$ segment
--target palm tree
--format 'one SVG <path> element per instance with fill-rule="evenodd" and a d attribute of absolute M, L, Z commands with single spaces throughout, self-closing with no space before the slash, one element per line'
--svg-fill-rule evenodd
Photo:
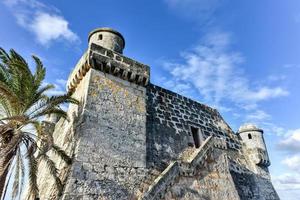
<path fill-rule="evenodd" d="M 64 103 L 78 103 L 75 99 L 71 98 L 69 94 L 58 96 L 49 96 L 45 93 L 54 87 L 49 84 L 43 85 L 46 70 L 38 57 L 32 56 L 36 66 L 35 72 L 32 73 L 25 59 L 13 50 L 7 52 L 0 47 L 0 198 L 5 198 L 8 184 L 12 185 L 12 200 L 20 196 L 22 192 L 25 176 L 28 172 L 29 194 L 29 199 L 34 199 L 38 198 L 37 174 L 37 164 L 44 159 L 50 172 L 55 179 L 57 187 L 60 190 L 62 184 L 58 176 L 58 171 L 53 160 L 50 159 L 46 153 L 50 150 L 57 154 L 66 162 L 70 164 L 70 157 L 62 150 L 52 142 L 53 140 L 52 136 L 43 129 L 42 119 L 51 114 L 55 114 L 59 117 L 67 118 L 67 113 L 58 106 Z"/>

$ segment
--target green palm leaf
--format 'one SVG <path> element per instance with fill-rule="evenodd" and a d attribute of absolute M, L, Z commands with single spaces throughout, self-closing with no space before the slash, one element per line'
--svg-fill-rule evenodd
<path fill-rule="evenodd" d="M 51 84 L 43 85 L 46 73 L 46 70 L 41 61 L 38 57 L 32 56 L 35 63 L 35 72 L 32 73 L 26 60 L 19 54 L 15 51 L 11 50 L 7 53 L 4 49 L 0 48 L 0 165 L 0 177 L 4 177 L 0 179 L 0 198 L 5 196 L 5 189 L 12 179 L 12 191 L 11 196 L 13 200 L 21 195 L 23 188 L 25 177 L 28 177 L 29 191 L 28 199 L 34 199 L 39 196 L 39 192 L 37 182 L 37 173 L 39 160 L 44 160 L 50 173 L 55 180 L 57 188 L 60 194 L 62 187 L 62 183 L 59 177 L 58 171 L 53 160 L 46 154 L 50 150 L 68 164 L 71 164 L 71 159 L 61 148 L 49 141 L 53 141 L 52 134 L 45 132 L 41 120 L 45 117 L 53 114 L 63 118 L 68 119 L 67 113 L 59 107 L 66 103 L 78 103 L 78 101 L 68 95 L 54 96 L 47 95 L 47 91 L 55 87 Z M 31 127 L 32 131 L 27 131 L 26 128 Z M 40 152 L 37 157 L 35 156 L 38 149 Z M 10 127 L 8 132 L 4 127 Z"/>

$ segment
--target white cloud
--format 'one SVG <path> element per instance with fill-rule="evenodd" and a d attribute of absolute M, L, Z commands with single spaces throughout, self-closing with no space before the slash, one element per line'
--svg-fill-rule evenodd
<path fill-rule="evenodd" d="M 281 162 L 289 168 L 293 170 L 299 171 L 300 173 L 300 155 L 293 155 L 293 156 L 285 158 L 285 159 Z M 300 180 L 299 178 L 299 182 L 300 184 Z"/>
<path fill-rule="evenodd" d="M 280 190 L 278 191 L 277 189 L 277 191 L 279 195 L 281 200 L 299 200 L 300 192 L 300 190 Z"/>
<path fill-rule="evenodd" d="M 298 200 L 300 195 L 300 175 L 297 173 L 285 173 L 276 177 L 272 177 L 272 181 L 276 190 L 279 195 L 281 199 L 288 200 Z"/>
<path fill-rule="evenodd" d="M 300 129 L 294 129 L 296 130 L 292 130 L 288 131 L 286 135 L 288 135 L 283 140 L 279 142 L 277 146 L 278 146 L 279 149 L 290 152 L 296 152 L 296 153 L 300 151 Z"/>
<path fill-rule="evenodd" d="M 278 136 L 282 136 L 286 135 L 287 132 L 286 129 L 278 125 L 271 122 L 266 121 L 262 121 L 261 123 L 260 121 L 261 127 L 262 129 L 263 127 L 264 132 L 269 135 L 273 135 L 274 134 Z"/>
<path fill-rule="evenodd" d="M 78 36 L 69 28 L 69 23 L 59 12 L 56 8 L 50 6 L 46 6 L 46 5 L 38 1 L 34 0 L 15 0 L 11 1 L 9 0 L 4 1 L 6 6 L 10 8 L 11 11 L 16 18 L 18 24 L 31 32 L 35 35 L 36 39 L 40 44 L 48 46 L 52 42 L 57 40 L 61 40 L 70 42 L 74 43 L 80 41 Z"/>
<path fill-rule="evenodd" d="M 44 45 L 48 45 L 51 41 L 59 39 L 64 39 L 71 42 L 75 42 L 79 40 L 78 36 L 68 28 L 68 23 L 63 17 L 56 15 L 51 15 L 47 13 L 38 13 L 30 25 L 30 29 L 34 32 L 37 37 L 38 42 Z"/>
<path fill-rule="evenodd" d="M 261 87 L 263 88 L 260 88 L 255 91 L 249 91 L 244 94 L 247 94 L 245 97 L 245 99 L 247 99 L 255 101 L 259 101 L 267 99 L 272 98 L 283 96 L 285 96 L 289 95 L 289 92 L 286 90 L 280 87 L 271 88 L 265 87 Z"/>
<path fill-rule="evenodd" d="M 300 153 L 299 155 L 300 149 L 300 129 L 294 129 L 296 130 L 291 130 L 287 131 L 285 138 L 280 142 L 279 142 L 278 146 L 281 150 L 286 151 L 289 153 L 285 159 L 283 159 L 281 163 L 287 167 L 286 171 L 289 173 L 285 173 L 279 176 L 274 178 L 273 183 L 274 181 L 274 185 L 282 199 L 297 200 L 300 195 Z"/>
<path fill-rule="evenodd" d="M 66 87 L 67 81 L 68 80 L 62 79 L 56 79 L 55 82 L 59 84 L 61 85 L 59 86 Z"/>
<path fill-rule="evenodd" d="M 270 75 L 266 78 L 270 81 L 281 81 L 286 79 L 287 77 L 284 75 Z"/>
<path fill-rule="evenodd" d="M 265 112 L 261 110 L 257 110 L 251 113 L 246 116 L 246 119 L 250 121 L 258 121 L 267 120 L 271 119 L 271 116 Z"/>
<path fill-rule="evenodd" d="M 213 19 L 213 15 L 217 9 L 221 4 L 222 0 L 165 0 L 165 2 L 169 8 L 179 15 L 180 16 L 186 17 L 193 20 L 197 20 L 199 22 L 212 21 Z"/>
<path fill-rule="evenodd" d="M 282 66 L 285 68 L 300 68 L 300 65 L 298 64 L 286 64 Z"/>
<path fill-rule="evenodd" d="M 51 96 L 52 95 L 56 96 L 57 95 L 62 95 L 66 94 L 66 83 L 67 81 L 63 79 L 57 79 L 56 78 L 55 83 L 51 83 L 51 84 L 55 86 L 54 87 L 53 89 L 47 91 L 46 93 Z M 44 86 L 50 83 L 47 83 L 49 82 L 44 82 L 43 85 Z"/>
<path fill-rule="evenodd" d="M 163 77 L 158 77 L 155 79 L 159 82 L 163 82 L 164 84 L 164 86 L 168 87 L 166 88 L 171 88 L 172 90 L 173 91 L 180 94 L 185 95 L 191 95 L 192 91 L 192 89 L 189 83 L 175 83 L 174 81 L 170 80 L 169 80 L 165 77 L 161 76 Z"/>
<path fill-rule="evenodd" d="M 300 190 L 300 175 L 297 173 L 285 173 L 273 178 L 274 186 L 279 190 L 296 190 L 296 189 Z"/>
<path fill-rule="evenodd" d="M 205 36 L 203 41 L 190 51 L 186 51 L 181 54 L 182 62 L 163 61 L 163 65 L 169 72 L 172 78 L 170 80 L 174 82 L 174 85 L 179 84 L 188 84 L 197 90 L 209 104 L 219 105 L 223 101 L 228 101 L 241 108 L 246 109 L 255 109 L 258 102 L 274 98 L 288 95 L 290 93 L 280 86 L 274 87 L 262 86 L 264 87 L 255 87 L 250 84 L 250 82 L 244 74 L 242 69 L 240 66 L 244 61 L 244 59 L 239 52 L 234 52 L 229 50 L 231 38 L 230 34 L 220 32 Z"/>

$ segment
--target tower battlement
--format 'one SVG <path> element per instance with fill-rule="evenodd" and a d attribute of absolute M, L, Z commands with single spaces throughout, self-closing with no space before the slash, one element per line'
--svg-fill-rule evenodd
<path fill-rule="evenodd" d="M 73 93 L 77 86 L 91 67 L 103 72 L 142 86 L 146 86 L 149 82 L 150 78 L 150 68 L 146 65 L 122 55 L 119 47 L 124 48 L 125 41 L 122 35 L 118 32 L 112 29 L 106 28 L 100 28 L 91 32 L 89 36 L 89 46 L 87 51 L 81 58 L 73 71 L 69 77 L 67 84 L 67 90 L 72 93 Z M 101 35 L 101 40 L 97 39 Z"/>
<path fill-rule="evenodd" d="M 96 44 L 105 48 L 119 53 L 122 54 L 125 47 L 125 40 L 121 33 L 113 29 L 109 28 L 96 28 L 98 29 L 94 29 L 89 35 L 88 40 L 89 45 L 93 44 L 92 43 Z"/>
<path fill-rule="evenodd" d="M 244 147 L 249 154 L 251 154 L 251 158 L 253 162 L 257 165 L 265 166 L 266 167 L 270 166 L 270 163 L 266 146 L 263 135 L 263 130 L 258 128 L 253 124 L 243 124 L 239 129 L 238 133 L 241 138 L 243 143 L 244 143 Z"/>

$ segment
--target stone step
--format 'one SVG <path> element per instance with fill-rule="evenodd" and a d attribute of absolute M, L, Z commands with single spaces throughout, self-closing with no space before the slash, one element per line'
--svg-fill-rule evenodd
<path fill-rule="evenodd" d="M 143 180 L 138 189 L 136 194 L 137 198 L 141 197 L 143 194 L 144 193 L 149 189 L 149 187 L 154 181 L 161 173 L 161 172 L 155 169 L 154 169 L 150 171 L 147 177 Z"/>

